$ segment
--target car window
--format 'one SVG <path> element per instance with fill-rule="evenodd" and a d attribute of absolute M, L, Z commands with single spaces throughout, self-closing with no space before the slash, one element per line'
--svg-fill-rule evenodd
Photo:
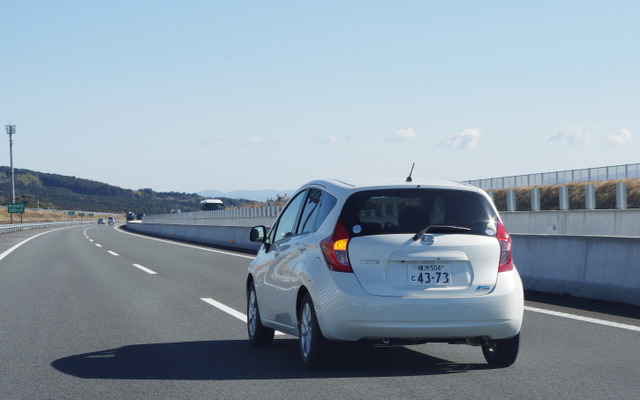
<path fill-rule="evenodd" d="M 437 189 L 428 189 L 391 189 L 364 191 L 353 194 L 346 202 L 341 214 L 341 218 L 347 229 L 355 235 L 369 235 L 395 233 L 415 233 L 431 225 L 443 225 L 469 228 L 469 234 L 492 234 L 496 215 L 487 199 L 477 193 L 468 191 Z"/>
<path fill-rule="evenodd" d="M 333 209 L 337 203 L 337 199 L 333 196 L 327 192 L 323 192 L 323 197 L 321 201 L 320 208 L 318 212 L 318 218 L 317 218 L 314 231 L 318 230 L 329 214 Z"/>
<path fill-rule="evenodd" d="M 289 203 L 286 209 L 282 213 L 278 220 L 276 228 L 272 237 L 273 242 L 276 243 L 281 240 L 288 238 L 294 234 L 298 215 L 305 196 L 304 196 L 306 192 L 303 191 L 294 197 Z"/>
<path fill-rule="evenodd" d="M 315 232 L 325 219 L 331 210 L 335 205 L 337 200 L 331 195 L 316 188 L 309 189 L 309 191 L 305 202 L 297 232 L 300 234 L 305 234 Z"/>
<path fill-rule="evenodd" d="M 316 219 L 317 219 L 322 196 L 322 191 L 313 187 L 308 192 L 305 200 L 297 233 L 302 234 L 310 233 L 314 231 Z"/>

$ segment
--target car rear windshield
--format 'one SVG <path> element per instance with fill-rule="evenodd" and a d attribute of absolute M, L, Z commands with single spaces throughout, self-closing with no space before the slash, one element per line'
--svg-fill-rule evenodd
<path fill-rule="evenodd" d="M 421 231 L 437 233 L 459 233 L 489 235 L 495 235 L 495 211 L 487 199 L 478 193 L 467 191 L 443 189 L 412 188 L 410 189 L 389 189 L 362 191 L 351 195 L 346 201 L 341 214 L 341 220 L 347 230 L 354 236 L 401 233 L 415 234 Z"/>

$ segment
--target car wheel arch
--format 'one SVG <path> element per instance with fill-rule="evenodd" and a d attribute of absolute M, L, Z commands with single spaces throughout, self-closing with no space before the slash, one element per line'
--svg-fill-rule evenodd
<path fill-rule="evenodd" d="M 296 302 L 295 311 L 296 309 L 296 319 L 299 323 L 300 316 L 299 315 L 303 299 L 308 292 L 310 294 L 309 290 L 304 286 L 301 286 L 298 291 Z"/>
<path fill-rule="evenodd" d="M 252 283 L 254 283 L 255 286 L 255 281 L 253 276 L 252 274 L 248 274 L 246 281 L 245 286 L 246 291 L 248 291 L 251 284 Z"/>
<path fill-rule="evenodd" d="M 295 327 L 300 323 L 300 314 L 303 301 L 306 294 L 309 294 L 313 303 L 315 315 L 321 332 L 325 332 L 325 322 L 323 317 L 322 310 L 318 308 L 318 303 L 312 293 L 307 287 L 303 285 L 299 288 L 296 300 L 296 305 L 295 312 L 296 320 Z"/>

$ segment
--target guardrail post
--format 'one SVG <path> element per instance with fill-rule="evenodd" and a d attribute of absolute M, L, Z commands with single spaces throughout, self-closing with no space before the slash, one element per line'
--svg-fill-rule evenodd
<path fill-rule="evenodd" d="M 616 208 L 619 209 L 626 209 L 627 207 L 627 196 L 626 183 L 622 182 L 620 182 L 616 184 Z"/>
<path fill-rule="evenodd" d="M 559 188 L 559 206 L 560 210 L 569 210 L 569 192 L 568 187 L 564 186 Z"/>
<path fill-rule="evenodd" d="M 539 188 L 535 188 L 531 190 L 531 211 L 539 211 L 540 209 L 540 190 Z"/>
<path fill-rule="evenodd" d="M 507 210 L 510 211 L 516 211 L 516 203 L 515 192 L 514 190 L 511 190 L 507 191 Z"/>
<path fill-rule="evenodd" d="M 586 185 L 585 188 L 585 197 L 586 209 L 590 210 L 594 210 L 596 208 L 596 204 L 595 189 L 594 185 Z"/>

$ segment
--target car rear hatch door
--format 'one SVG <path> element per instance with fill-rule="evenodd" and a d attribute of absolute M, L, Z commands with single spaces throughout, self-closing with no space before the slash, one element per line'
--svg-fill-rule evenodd
<path fill-rule="evenodd" d="M 496 236 L 468 234 L 427 234 L 415 241 L 411 235 L 403 234 L 390 234 L 354 237 L 350 240 L 348 248 L 349 259 L 355 275 L 365 291 L 372 295 L 381 296 L 435 298 L 479 296 L 490 293 L 496 283 L 499 263 L 500 247 Z"/>

